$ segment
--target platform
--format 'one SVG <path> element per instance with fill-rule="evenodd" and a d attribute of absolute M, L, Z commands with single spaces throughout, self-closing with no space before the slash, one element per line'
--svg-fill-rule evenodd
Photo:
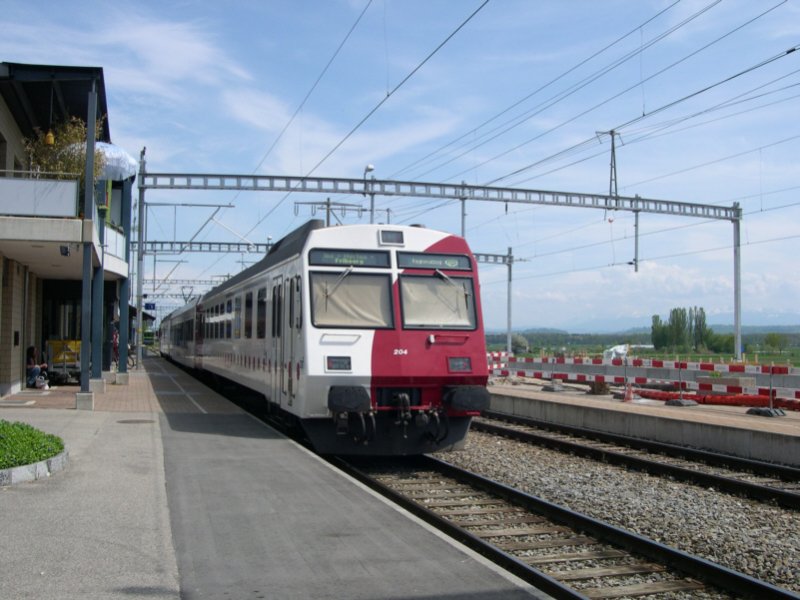
<path fill-rule="evenodd" d="M 496 382 L 489 386 L 491 397 L 491 410 L 570 426 L 583 427 L 605 432 L 702 449 L 753 459 L 780 463 L 800 467 L 800 411 L 786 411 L 786 416 L 768 417 L 749 415 L 746 407 L 705 405 L 687 406 L 666 406 L 663 401 L 643 400 L 628 402 L 616 400 L 610 395 L 591 395 L 578 387 L 565 387 L 563 391 L 555 392 L 543 391 L 544 382 L 527 381 L 513 384 Z"/>
<path fill-rule="evenodd" d="M 391 504 L 246 413 L 162 359 L 147 358 L 141 370 L 131 372 L 128 385 L 108 385 L 104 394 L 95 394 L 94 410 L 75 410 L 75 389 L 28 390 L 0 400 L 0 419 L 25 422 L 63 438 L 70 456 L 67 468 L 46 479 L 0 488 L 0 530 L 4 531 L 0 554 L 0 598 L 44 598 L 127 599 L 133 596 L 170 599 L 221 598 L 417 598 L 514 599 L 546 597 Z"/>

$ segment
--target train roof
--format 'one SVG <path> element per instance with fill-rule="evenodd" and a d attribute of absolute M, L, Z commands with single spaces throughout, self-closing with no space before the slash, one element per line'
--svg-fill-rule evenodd
<path fill-rule="evenodd" d="M 313 219 L 288 234 L 273 245 L 268 253 L 263 259 L 232 277 L 220 285 L 210 290 L 203 295 L 201 300 L 216 294 L 221 293 L 228 289 L 249 278 L 253 275 L 296 254 L 300 253 L 312 231 L 326 227 L 324 221 L 317 219 Z"/>
<path fill-rule="evenodd" d="M 194 307 L 201 298 L 197 296 L 189 299 L 186 304 L 172 311 L 161 319 L 161 324 L 185 312 L 189 309 Z"/>

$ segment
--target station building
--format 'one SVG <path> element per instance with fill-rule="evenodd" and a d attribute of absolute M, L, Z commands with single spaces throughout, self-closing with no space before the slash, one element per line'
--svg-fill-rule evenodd
<path fill-rule="evenodd" d="M 131 261 L 131 199 L 137 164 L 134 158 L 111 143 L 111 130 L 102 68 L 21 64 L 0 62 L 0 397 L 17 392 L 26 386 L 26 349 L 34 345 L 53 372 L 81 383 L 81 392 L 90 394 L 104 385 L 103 371 L 110 371 L 113 331 L 119 331 L 119 349 L 123 357 L 116 376 L 120 384 L 128 381 L 124 357 L 133 319 L 129 305 L 129 265 Z M 51 134 L 57 124 L 76 117 L 87 123 L 101 119 L 101 134 L 97 142 L 88 142 L 103 154 L 105 167 L 88 192 L 81 188 L 81 173 L 46 173 L 27 156 L 26 140 L 42 139 L 45 145 L 59 146 Z"/>

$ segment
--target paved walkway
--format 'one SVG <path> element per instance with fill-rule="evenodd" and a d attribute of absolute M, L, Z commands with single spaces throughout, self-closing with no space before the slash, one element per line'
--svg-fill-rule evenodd
<path fill-rule="evenodd" d="M 166 600 L 277 598 L 382 600 L 448 598 L 470 600 L 519 600 L 544 596 L 428 527 L 257 420 L 161 358 L 151 358 L 130 375 L 128 385 L 107 384 L 105 393 L 94 393 L 94 410 L 76 410 L 77 386 L 61 386 L 48 390 L 26 390 L 0 400 L 0 419 L 22 421 L 62 438 L 70 456 L 66 469 L 33 482 L 0 487 L 0 599 L 125 600 L 135 597 Z"/>
<path fill-rule="evenodd" d="M 94 397 L 94 410 L 106 412 L 143 412 L 160 413 L 181 412 L 220 413 L 231 412 L 235 407 L 221 396 L 175 366 L 158 358 L 152 357 L 143 359 L 142 367 L 129 371 L 128 385 L 120 385 L 107 381 L 104 392 L 95 392 Z M 52 386 L 49 390 L 27 389 L 0 399 L 0 407 L 18 407 L 76 409 L 76 396 L 80 391 L 80 385 L 69 385 Z"/>

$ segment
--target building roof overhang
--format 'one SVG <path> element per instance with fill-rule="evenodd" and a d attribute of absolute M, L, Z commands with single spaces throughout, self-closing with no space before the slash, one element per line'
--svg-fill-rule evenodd
<path fill-rule="evenodd" d="M 88 111 L 88 94 L 91 89 L 92 83 L 96 81 L 97 101 L 97 118 L 104 117 L 103 133 L 99 140 L 111 143 L 106 95 L 102 67 L 38 65 L 3 62 L 0 65 L 0 93 L 24 137 L 33 137 L 37 129 L 45 132 L 56 123 L 62 122 L 73 116 L 86 120 Z"/>

